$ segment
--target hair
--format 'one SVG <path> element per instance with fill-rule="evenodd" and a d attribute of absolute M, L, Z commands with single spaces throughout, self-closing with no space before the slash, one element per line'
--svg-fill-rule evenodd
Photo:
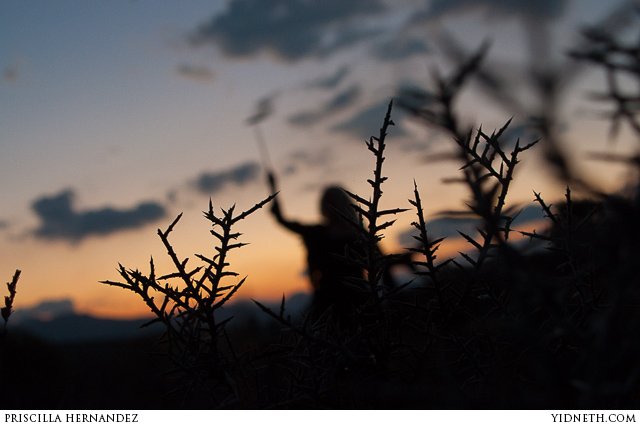
<path fill-rule="evenodd" d="M 350 198 L 344 189 L 338 186 L 330 186 L 325 189 L 321 198 L 320 205 L 320 209 L 323 217 L 327 220 L 329 224 L 341 224 L 350 221 L 354 223 L 358 223 L 358 218 L 352 202 Z"/>

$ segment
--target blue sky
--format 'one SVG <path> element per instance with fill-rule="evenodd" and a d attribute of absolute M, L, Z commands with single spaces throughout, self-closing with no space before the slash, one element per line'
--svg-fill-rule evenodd
<path fill-rule="evenodd" d="M 249 205 L 266 195 L 254 130 L 246 122 L 262 99 L 273 104 L 273 113 L 259 125 L 281 180 L 283 204 L 289 214 L 309 220 L 317 219 L 317 195 L 323 184 L 339 183 L 363 192 L 372 166 L 359 141 L 378 130 L 384 106 L 402 85 L 427 86 L 431 67 L 449 68 L 437 39 L 446 30 L 471 52 L 487 37 L 493 41 L 488 63 L 527 63 L 529 56 L 523 28 L 551 28 L 553 57 L 561 57 L 581 23 L 594 22 L 624 1 L 417 0 L 305 2 L 301 0 L 158 1 L 12 0 L 0 4 L 0 191 L 4 204 L 0 213 L 0 272 L 7 277 L 16 266 L 24 269 L 24 302 L 32 303 L 45 298 L 73 298 L 84 310 L 124 315 L 136 309 L 136 301 L 99 286 L 96 281 L 115 277 L 116 262 L 142 267 L 151 255 L 163 256 L 154 229 L 168 224 L 177 213 L 186 212 L 180 240 L 187 255 L 207 248 L 206 225 L 200 214 L 211 195 L 217 205 Z M 405 118 L 399 109 L 386 169 L 391 178 L 385 200 L 393 207 L 410 197 L 414 177 L 422 187 L 431 212 L 460 205 L 465 193 L 437 183 L 439 178 L 456 172 L 450 164 L 424 165 L 423 156 L 447 146 L 444 139 Z M 307 288 L 300 274 L 304 264 L 298 241 L 278 228 L 266 212 L 246 226 L 254 248 L 238 262 L 256 282 L 244 295 L 273 296 L 279 292 Z M 589 107 L 583 93 L 602 81 L 590 73 L 567 95 L 567 139 L 579 152 L 606 147 L 606 126 L 579 113 Z M 484 123 L 485 128 L 500 126 L 511 114 L 479 95 L 472 87 L 460 105 L 469 121 Z M 556 194 L 561 191 L 532 155 L 514 191 L 513 201 L 529 202 L 532 188 Z M 624 171 L 586 162 L 582 166 L 612 188 L 619 184 Z M 396 236 L 402 234 L 411 219 L 407 216 L 389 236 L 388 247 L 397 249 Z M 280 273 L 269 277 L 260 271 L 268 260 Z M 630 146 L 623 138 L 612 149 L 622 151 Z M 268 247 L 276 239 L 281 255 Z"/>

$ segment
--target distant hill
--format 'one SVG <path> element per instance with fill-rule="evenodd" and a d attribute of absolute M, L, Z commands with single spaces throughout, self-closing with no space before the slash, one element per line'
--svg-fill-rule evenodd
<path fill-rule="evenodd" d="M 48 342 L 60 343 L 77 342 L 98 342 L 142 338 L 161 334 L 163 329 L 161 324 L 155 324 L 144 328 L 140 327 L 149 321 L 152 317 L 143 317 L 136 319 L 125 320 L 121 319 L 98 318 L 89 315 L 76 313 L 70 300 L 46 301 L 34 307 L 16 311 L 16 318 L 10 323 L 10 327 L 18 331 L 24 332 Z M 262 312 L 250 301 L 239 301 L 230 304 L 219 312 L 218 319 L 223 320 L 233 316 L 233 320 L 229 323 L 230 327 L 245 324 L 249 321 L 257 325 L 265 324 L 272 319 Z M 293 317 L 299 316 L 304 311 L 309 300 L 309 295 L 299 293 L 288 297 L 286 304 L 288 313 Z M 280 303 L 266 301 L 266 305 L 278 311 Z"/>
<path fill-rule="evenodd" d="M 158 325 L 142 328 L 140 327 L 150 319 L 120 320 L 98 318 L 86 315 L 66 314 L 47 320 L 33 318 L 25 319 L 15 326 L 16 330 L 23 331 L 46 341 L 60 343 L 86 341 L 99 341 L 133 339 L 162 333 L 162 328 Z"/>

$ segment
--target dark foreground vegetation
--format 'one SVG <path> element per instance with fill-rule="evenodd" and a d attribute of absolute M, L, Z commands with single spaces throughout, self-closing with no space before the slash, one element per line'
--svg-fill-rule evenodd
<path fill-rule="evenodd" d="M 629 181 L 630 193 L 604 194 L 588 177 L 577 174 L 560 140 L 557 112 L 563 75 L 555 68 L 531 71 L 533 88 L 542 100 L 539 110 L 530 111 L 532 128 L 540 140 L 508 140 L 510 122 L 493 131 L 470 127 L 460 118 L 455 106 L 461 90 L 471 78 L 489 84 L 497 98 L 507 99 L 483 64 L 487 46 L 462 61 L 449 77 L 436 76 L 433 89 L 401 94 L 399 103 L 425 123 L 447 133 L 455 149 L 448 159 L 457 162 L 461 174 L 450 182 L 468 187 L 467 210 L 449 213 L 479 218 L 477 234 L 460 233 L 469 244 L 469 250 L 450 260 L 437 255 L 442 239 L 432 239 L 425 217 L 428 204 L 416 185 L 407 208 L 382 209 L 386 137 L 393 125 L 391 104 L 378 134 L 365 143 L 375 165 L 369 194 L 349 194 L 360 219 L 352 223 L 360 236 L 357 248 L 335 260 L 350 262 L 365 271 L 361 277 L 337 283 L 344 294 L 330 309 L 301 318 L 289 318 L 285 298 L 277 309 L 256 302 L 256 308 L 273 319 L 271 326 L 230 326 L 218 314 L 244 282 L 228 263 L 228 253 L 243 247 L 234 226 L 270 203 L 272 195 L 242 213 L 232 208 L 218 212 L 211 204 L 206 214 L 215 243 L 212 253 L 196 255 L 197 267 L 178 254 L 168 239 L 180 217 L 158 234 L 175 266 L 173 271 L 157 273 L 152 259 L 146 271 L 119 266 L 120 280 L 102 282 L 136 293 L 166 331 L 160 341 L 49 346 L 23 335 L 10 333 L 2 342 L 0 405 L 4 407 L 308 408 L 639 408 L 640 400 L 640 212 L 638 155 L 628 157 L 600 156 L 603 160 L 627 162 L 635 176 Z M 534 201 L 545 211 L 548 231 L 520 234 L 543 243 L 546 249 L 525 256 L 514 242 L 512 223 L 520 208 L 509 204 L 509 192 L 521 159 L 536 149 L 542 149 L 550 167 L 567 187 L 564 199 L 552 206 L 541 193 L 533 192 Z M 601 98 L 613 105 L 612 125 L 628 124 L 635 138 L 640 138 L 638 94 L 622 92 L 615 81 L 622 74 L 640 81 L 640 46 L 622 44 L 602 31 L 586 31 L 584 46 L 572 53 L 574 59 L 602 66 L 610 84 Z M 415 244 L 409 248 L 416 279 L 388 286 L 382 277 L 388 267 L 400 259 L 396 255 L 383 255 L 376 247 L 397 214 L 414 214 Z"/>

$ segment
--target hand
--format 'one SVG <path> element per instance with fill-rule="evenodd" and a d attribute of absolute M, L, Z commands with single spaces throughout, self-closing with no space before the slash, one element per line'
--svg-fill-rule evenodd
<path fill-rule="evenodd" d="M 267 182 L 272 193 L 273 193 L 277 192 L 276 187 L 276 179 L 274 174 L 271 170 L 267 170 Z"/>

